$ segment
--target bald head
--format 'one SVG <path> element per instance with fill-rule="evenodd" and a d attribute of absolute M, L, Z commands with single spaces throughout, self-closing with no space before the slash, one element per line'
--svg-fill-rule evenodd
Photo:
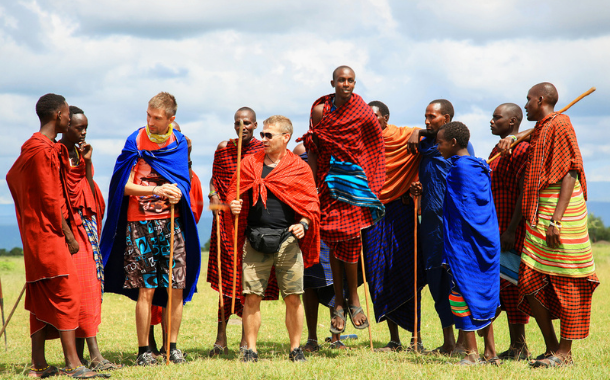
<path fill-rule="evenodd" d="M 337 67 L 333 72 L 333 81 L 335 81 L 339 72 L 346 70 L 350 71 L 353 75 L 353 76 L 355 80 L 355 74 L 354 70 L 350 67 L 345 65 L 344 65 Z"/>
<path fill-rule="evenodd" d="M 501 111 L 503 115 L 509 119 L 514 118 L 516 119 L 517 128 L 519 126 L 523 118 L 523 113 L 521 109 L 517 104 L 513 103 L 504 103 L 497 107 L 501 110 Z"/>
<path fill-rule="evenodd" d="M 558 93 L 556 87 L 552 84 L 548 82 L 543 82 L 538 84 L 537 84 L 530 89 L 530 91 L 534 96 L 543 98 L 542 101 L 547 104 L 554 108 L 558 100 Z"/>
<path fill-rule="evenodd" d="M 525 108 L 527 115 L 527 119 L 530 121 L 539 121 L 543 119 L 548 115 L 554 112 L 554 107 L 558 100 L 558 95 L 557 90 L 553 84 L 546 82 L 545 82 L 534 85 L 529 91 L 527 95 L 527 101 Z"/>
<path fill-rule="evenodd" d="M 237 115 L 241 113 L 243 114 L 246 113 L 251 120 L 252 122 L 256 122 L 256 114 L 254 110 L 249 107 L 245 107 L 245 106 L 238 109 L 235 114 L 235 118 L 237 119 Z"/>

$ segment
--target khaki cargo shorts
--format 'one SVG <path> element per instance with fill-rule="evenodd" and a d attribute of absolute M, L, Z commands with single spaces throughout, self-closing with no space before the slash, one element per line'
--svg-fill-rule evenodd
<path fill-rule="evenodd" d="M 247 238 L 244 246 L 243 263 L 243 294 L 254 294 L 263 297 L 267 287 L 272 267 L 275 265 L 275 272 L 279 288 L 283 298 L 292 294 L 304 294 L 304 289 L 303 284 L 304 266 L 302 254 L 297 240 L 294 236 L 290 236 L 286 241 L 281 244 L 279 251 L 273 254 L 267 254 L 259 252 L 253 249 Z"/>

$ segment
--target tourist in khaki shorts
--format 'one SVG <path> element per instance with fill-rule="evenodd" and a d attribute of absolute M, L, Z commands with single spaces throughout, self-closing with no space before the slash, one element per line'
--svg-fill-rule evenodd
<path fill-rule="evenodd" d="M 318 197 L 311 169 L 304 161 L 286 148 L 294 130 L 288 117 L 276 115 L 265 120 L 261 135 L 265 150 L 244 158 L 241 167 L 240 200 L 236 200 L 236 176 L 232 181 L 227 199 L 230 203 L 231 213 L 247 220 L 246 236 L 239 236 L 238 246 L 243 246 L 243 293 L 245 297 L 243 320 L 247 346 L 242 360 L 246 362 L 258 360 L 256 340 L 261 322 L 260 305 L 274 265 L 278 284 L 286 305 L 286 325 L 290 341 L 290 351 L 289 358 L 293 361 L 305 361 L 300 341 L 303 324 L 303 307 L 299 298 L 303 291 L 303 270 L 319 261 L 319 224 L 320 214 Z"/>

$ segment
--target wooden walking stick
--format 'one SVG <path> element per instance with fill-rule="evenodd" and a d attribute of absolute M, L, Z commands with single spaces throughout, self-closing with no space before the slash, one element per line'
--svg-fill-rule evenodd
<path fill-rule="evenodd" d="M 363 245 L 362 245 L 360 257 L 362 269 L 363 281 L 365 289 L 365 298 L 367 315 L 366 315 L 368 323 L 368 328 L 370 344 L 371 351 L 374 352 L 372 337 L 371 325 L 369 309 L 368 294 L 369 290 L 368 288 L 368 284 L 366 279 L 365 268 L 363 249 Z M 361 237 L 362 239 L 362 234 Z"/>
<path fill-rule="evenodd" d="M 2 328 L 0 331 L 0 336 L 4 333 L 5 333 L 6 328 L 12 317 L 26 289 L 27 283 L 28 282 L 26 282 L 23 287 L 21 292 L 7 319 Z"/>
<path fill-rule="evenodd" d="M 172 297 L 173 267 L 174 241 L 175 230 L 174 229 L 175 220 L 174 213 L 174 205 L 172 202 L 170 205 L 170 253 L 168 271 L 168 290 L 167 315 L 167 331 L 166 354 L 166 364 L 169 365 L 170 363 L 170 350 L 171 332 L 172 310 Z"/>
<path fill-rule="evenodd" d="M 218 281 L 219 295 L 219 301 L 221 312 L 222 323 L 223 331 L 226 330 L 226 322 L 224 308 L 224 297 L 222 285 L 222 277 L 221 254 L 221 244 L 220 221 L 220 212 L 229 208 L 225 205 L 210 205 L 209 208 L 211 210 L 216 211 L 216 222 L 217 252 Z"/>
<path fill-rule="evenodd" d="M 571 102 L 566 106 L 557 112 L 560 114 L 566 111 L 580 100 L 594 92 L 596 89 L 595 87 L 591 87 L 591 88 L 579 96 Z M 530 135 L 535 129 L 531 129 L 518 139 L 518 140 L 511 144 L 511 149 L 514 147 Z M 498 158 L 502 153 L 497 153 L 496 155 L 486 161 L 488 164 Z"/>
<path fill-rule="evenodd" d="M 418 353 L 418 285 L 417 281 L 418 273 L 418 217 L 419 200 L 419 196 L 413 196 L 414 206 L 414 322 L 413 338 L 414 342 L 414 351 Z"/>
<path fill-rule="evenodd" d="M 0 280 L 0 306 L 2 321 L 2 325 L 6 324 L 5 323 L 4 303 L 2 288 L 2 284 Z M 4 334 L 5 346 L 5 351 L 7 351 L 7 334 Z"/>
<path fill-rule="evenodd" d="M 232 292 L 231 311 L 232 315 L 235 311 L 236 284 L 237 274 L 237 250 L 238 232 L 239 214 L 235 215 L 234 230 L 233 258 L 233 283 Z M 238 141 L 237 159 L 236 186 L 236 200 L 240 201 L 240 176 L 241 154 L 243 135 L 243 120 L 240 120 L 239 136 Z"/>

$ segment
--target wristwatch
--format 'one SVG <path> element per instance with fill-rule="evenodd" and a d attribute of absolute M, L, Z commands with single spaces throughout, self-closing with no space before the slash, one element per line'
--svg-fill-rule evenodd
<path fill-rule="evenodd" d="M 300 221 L 299 224 L 301 224 L 304 228 L 305 233 L 307 231 L 308 231 L 309 226 L 307 222 L 303 221 Z"/>

